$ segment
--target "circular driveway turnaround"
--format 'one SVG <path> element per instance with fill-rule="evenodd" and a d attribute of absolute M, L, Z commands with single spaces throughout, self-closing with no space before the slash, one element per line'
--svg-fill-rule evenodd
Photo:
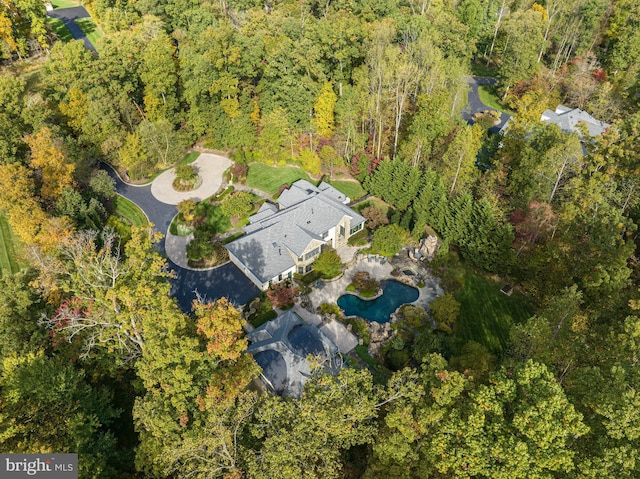
<path fill-rule="evenodd" d="M 158 176 L 153 182 L 151 186 L 151 192 L 158 201 L 171 205 L 176 205 L 184 200 L 191 199 L 196 201 L 200 201 L 214 195 L 221 187 L 224 181 L 223 177 L 224 171 L 232 165 L 231 160 L 222 156 L 208 153 L 202 153 L 191 165 L 195 167 L 202 180 L 202 184 L 196 189 L 185 192 L 176 191 L 173 187 L 173 182 L 176 177 L 174 167 Z"/>
<path fill-rule="evenodd" d="M 238 306 L 245 304 L 260 292 L 257 288 L 232 262 L 211 270 L 194 270 L 183 268 L 168 258 L 169 268 L 175 272 L 175 278 L 171 279 L 171 295 L 176 298 L 181 309 L 185 312 L 190 312 L 192 303 L 197 294 L 206 301 L 212 301 L 225 297 Z M 152 193 L 152 186 L 136 186 L 125 183 L 110 166 L 103 164 L 102 168 L 115 180 L 117 193 L 136 203 L 146 214 L 157 230 L 169 236 L 168 228 L 177 211 L 176 206 L 158 201 Z M 166 240 L 162 239 L 158 246 L 161 252 L 166 256 Z"/>
<path fill-rule="evenodd" d="M 482 103 L 479 97 L 478 88 L 481 86 L 491 86 L 495 84 L 497 80 L 495 78 L 485 77 L 467 77 L 467 81 L 470 88 L 468 95 L 468 103 L 462 113 L 463 118 L 467 123 L 472 124 L 473 122 L 473 116 L 475 113 L 482 112 L 486 110 L 492 110 L 494 109 Z M 490 131 L 494 132 L 498 132 L 511 117 L 511 116 L 501 111 L 500 123 L 490 128 Z"/>

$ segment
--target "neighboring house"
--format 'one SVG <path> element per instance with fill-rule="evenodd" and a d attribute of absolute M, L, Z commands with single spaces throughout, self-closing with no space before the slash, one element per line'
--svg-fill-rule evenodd
<path fill-rule="evenodd" d="M 544 111 L 541 117 L 541 121 L 545 121 L 547 124 L 552 123 L 557 125 L 564 131 L 570 133 L 577 132 L 582 138 L 583 134 L 578 125 L 583 123 L 587 127 L 589 135 L 592 137 L 598 136 L 605 132 L 611 125 L 596 119 L 589 114 L 577 108 L 572 109 L 563 105 L 558 105 L 555 111 L 549 110 Z"/>
<path fill-rule="evenodd" d="M 347 244 L 349 237 L 364 228 L 365 218 L 348 207 L 349 198 L 344 195 L 327 183 L 322 182 L 317 187 L 304 180 L 299 180 L 281 194 L 276 204 L 264 203 L 258 212 L 249 218 L 250 224 L 244 227 L 246 235 L 226 245 L 232 261 L 261 289 L 266 290 L 270 284 L 290 278 L 296 273 L 305 274 L 313 269 L 313 263 L 322 250 L 327 246 L 338 248 Z"/>
<path fill-rule="evenodd" d="M 247 349 L 262 368 L 261 378 L 270 390 L 275 394 L 299 398 L 303 390 L 304 385 L 311 372 L 307 358 L 310 354 L 322 366 L 333 373 L 337 372 L 342 365 L 342 360 L 338 352 L 338 347 L 321 331 L 317 327 L 304 323 L 297 314 L 292 311 L 288 311 L 273 320 L 266 323 L 246 335 L 251 345 Z"/>
<path fill-rule="evenodd" d="M 563 105 L 558 105 L 555 111 L 549 110 L 545 110 L 541 116 L 540 121 L 544 121 L 548 124 L 552 123 L 558 125 L 562 131 L 569 133 L 577 133 L 582 141 L 584 136 L 582 129 L 578 125 L 582 124 L 586 126 L 589 136 L 594 137 L 598 136 L 604 133 L 611 125 L 596 119 L 586 112 L 576 108 L 572 109 Z M 498 132 L 504 136 L 510 125 L 511 117 Z M 585 157 L 588 153 L 583 141 L 582 148 Z"/>

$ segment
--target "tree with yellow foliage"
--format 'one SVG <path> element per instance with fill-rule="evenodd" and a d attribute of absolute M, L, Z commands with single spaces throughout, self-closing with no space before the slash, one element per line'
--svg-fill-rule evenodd
<path fill-rule="evenodd" d="M 337 101 L 337 96 L 333 90 L 332 83 L 326 82 L 323 87 L 319 96 L 314 106 L 314 113 L 311 122 L 319 136 L 325 138 L 332 138 L 335 128 L 335 117 L 334 119 L 335 108 Z"/>
<path fill-rule="evenodd" d="M 76 167 L 67 161 L 66 156 L 63 151 L 59 140 L 52 138 L 51 132 L 48 127 L 42 127 L 38 132 L 28 136 L 25 139 L 31 151 L 31 167 L 35 170 L 40 171 L 42 183 L 40 191 L 43 200 L 51 203 L 55 203 L 61 195 L 63 190 L 73 187 L 73 173 Z"/>

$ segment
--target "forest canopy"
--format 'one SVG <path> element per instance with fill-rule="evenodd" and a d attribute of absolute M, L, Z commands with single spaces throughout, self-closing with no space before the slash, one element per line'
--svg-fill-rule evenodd
<path fill-rule="evenodd" d="M 83 4 L 104 33 L 94 54 L 80 42 L 57 38 L 41 0 L 7 1 L 0 3 L 0 239 L 15 241 L 14 270 L 0 269 L 0 449 L 9 452 L 78 452 L 81 477 L 361 478 L 386 477 L 537 477 L 634 478 L 640 474 L 639 356 L 640 308 L 637 224 L 640 220 L 640 4 L 632 0 L 281 0 L 277 1 L 87 0 Z M 433 233 L 442 241 L 431 267 L 446 291 L 433 312 L 409 308 L 379 357 L 355 354 L 335 376 L 314 367 L 301 398 L 286 398 L 259 392 L 260 367 L 247 351 L 246 314 L 225 298 L 198 298 L 189 311 L 181 310 L 171 292 L 171 273 L 152 226 L 135 226 L 118 214 L 115 183 L 100 163 L 109 164 L 129 181 L 141 183 L 182 162 L 188 148 L 197 143 L 199 149 L 225 151 L 234 162 L 229 178 L 241 184 L 258 164 L 294 168 L 312 181 L 347 180 L 368 195 L 361 207 L 373 253 L 389 256 Z M 495 279 L 515 285 L 522 317 L 506 321 L 495 344 L 461 334 L 462 327 L 494 305 L 477 296 Z M 608 126 L 593 138 L 581 125 L 574 132 L 540 121 L 542 112 L 560 105 L 585 111 Z M 238 221 L 253 212 L 255 196 L 239 191 L 222 197 L 218 210 Z M 324 256 L 321 271 L 332 277 L 342 273 L 340 258 Z M 195 223 L 205 205 L 180 204 L 180 213 Z M 473 93 L 488 111 L 469 111 Z M 354 319 L 348 328 L 361 333 L 367 328 Z M 288 292 L 306 294 L 309 283 Z M 323 305 L 337 319 L 337 305 Z"/>

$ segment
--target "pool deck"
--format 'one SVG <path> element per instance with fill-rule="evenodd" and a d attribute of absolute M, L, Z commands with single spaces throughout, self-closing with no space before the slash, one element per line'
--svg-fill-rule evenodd
<path fill-rule="evenodd" d="M 393 279 L 417 287 L 414 283 L 417 276 L 404 276 L 410 281 L 404 281 L 402 277 L 393 277 L 391 274 L 394 268 L 388 261 L 383 264 L 376 261 L 371 261 L 365 257 L 359 261 L 352 267 L 346 270 L 343 276 L 338 280 L 331 282 L 326 282 L 322 289 L 315 287 L 309 295 L 309 299 L 315 309 L 322 303 L 336 304 L 339 297 L 345 293 L 346 288 L 352 281 L 352 279 L 356 272 L 363 271 L 369 272 L 372 277 L 379 280 Z M 429 274 L 420 273 L 424 280 L 424 287 L 418 288 L 419 292 L 419 298 L 411 304 L 428 309 L 429 304 L 438 296 L 443 294 L 442 288 L 440 287 L 438 279 Z"/>

